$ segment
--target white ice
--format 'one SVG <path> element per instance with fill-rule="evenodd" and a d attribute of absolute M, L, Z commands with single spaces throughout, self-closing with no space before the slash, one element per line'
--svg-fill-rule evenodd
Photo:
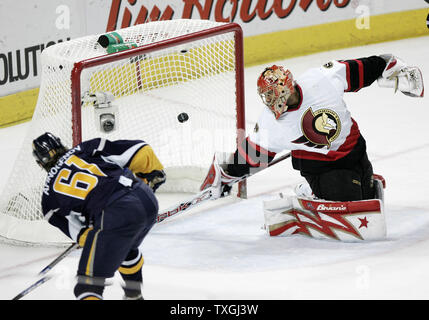
<path fill-rule="evenodd" d="M 277 197 L 279 192 L 292 195 L 292 188 L 302 179 L 287 160 L 256 175 L 248 180 L 248 200 L 220 200 L 155 226 L 142 244 L 145 259 L 144 272 L 144 295 L 146 299 L 355 299 L 429 299 L 429 267 L 429 110 L 428 97 L 421 99 L 407 97 L 401 93 L 394 94 L 392 89 L 382 89 L 375 84 L 358 92 L 346 94 L 345 100 L 368 145 L 368 153 L 375 171 L 386 178 L 385 203 L 388 235 L 384 241 L 349 243 L 310 239 L 302 236 L 280 237 L 268 237 L 263 229 L 262 200 Z M 420 67 L 424 76 L 429 77 L 429 37 L 415 38 L 327 52 L 275 62 L 286 66 L 296 75 L 333 59 L 357 58 L 374 54 L 393 53 L 409 63 Z M 31 248 L 0 245 L 0 299 L 10 299 L 37 279 L 35 275 L 64 249 L 60 248 Z M 73 299 L 74 277 L 80 252 L 75 252 L 51 271 L 56 276 L 23 299 Z M 28 126 L 27 123 L 0 130 L 1 169 L 0 174 L 0 189 L 4 185 Z M 245 68 L 247 129 L 252 129 L 262 105 L 256 93 L 256 78 L 266 65 Z M 121 299 L 122 293 L 117 274 L 105 291 L 105 299 Z"/>

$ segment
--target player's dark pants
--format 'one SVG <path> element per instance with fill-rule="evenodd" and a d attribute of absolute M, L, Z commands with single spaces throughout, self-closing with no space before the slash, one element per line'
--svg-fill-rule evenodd
<path fill-rule="evenodd" d="M 363 156 L 352 168 L 336 168 L 317 174 L 310 174 L 302 173 L 308 182 L 315 196 L 321 199 L 336 201 L 352 201 L 369 199 L 373 199 L 375 196 L 372 174 L 373 176 L 373 168 L 365 152 Z"/>
<path fill-rule="evenodd" d="M 99 278 L 109 278 L 113 276 L 127 256 L 132 251 L 136 251 L 149 231 L 155 223 L 158 210 L 158 203 L 151 189 L 145 184 L 141 182 L 137 182 L 130 188 L 125 188 L 113 194 L 107 201 L 107 205 L 103 211 L 97 214 L 94 218 L 94 229 L 88 233 L 79 264 L 78 275 Z"/>

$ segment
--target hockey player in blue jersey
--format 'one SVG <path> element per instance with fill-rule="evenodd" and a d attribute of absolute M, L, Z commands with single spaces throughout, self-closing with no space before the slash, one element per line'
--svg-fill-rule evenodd
<path fill-rule="evenodd" d="M 159 206 L 154 192 L 166 179 L 163 167 L 150 146 L 142 140 L 120 140 L 114 141 L 98 138 L 86 141 L 70 149 L 66 148 L 59 138 L 48 132 L 33 140 L 33 155 L 40 166 L 48 172 L 43 189 L 42 202 L 42 210 L 46 220 L 80 245 L 82 250 L 77 273 L 77 283 L 74 289 L 75 297 L 80 300 L 97 300 L 103 298 L 105 279 L 113 277 L 115 272 L 119 271 L 124 281 L 125 299 L 143 299 L 141 290 L 143 257 L 139 247 L 145 237 L 156 221 Z"/>

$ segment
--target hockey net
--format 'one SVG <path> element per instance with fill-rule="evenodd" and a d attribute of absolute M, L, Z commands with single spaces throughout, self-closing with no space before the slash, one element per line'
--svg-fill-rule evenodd
<path fill-rule="evenodd" d="M 163 164 L 167 174 L 167 183 L 156 192 L 197 192 L 210 165 L 215 151 L 232 152 L 236 149 L 240 135 L 244 135 L 245 125 L 244 119 L 242 35 L 239 25 L 218 23 L 206 20 L 177 20 L 153 22 L 119 30 L 124 42 L 136 43 L 136 48 L 109 54 L 97 42 L 99 35 L 88 36 L 55 45 L 44 50 L 41 56 L 42 75 L 38 101 L 28 133 L 0 200 L 0 236 L 17 242 L 45 244 L 71 241 L 43 220 L 40 203 L 46 173 L 37 166 L 31 154 L 32 139 L 47 131 L 59 136 L 64 144 L 70 147 L 90 138 L 102 137 L 110 140 L 125 139 L 142 139 L 151 145 Z M 109 92 L 115 97 L 112 103 L 115 108 L 115 129 L 107 134 L 100 129 L 100 119 L 96 109 L 88 98 L 98 92 Z M 177 116 L 185 112 L 190 119 L 180 123 Z"/>

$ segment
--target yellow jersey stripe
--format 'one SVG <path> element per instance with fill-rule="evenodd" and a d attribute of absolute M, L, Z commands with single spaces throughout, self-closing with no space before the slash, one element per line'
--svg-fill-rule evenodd
<path fill-rule="evenodd" d="M 141 257 L 141 258 L 137 264 L 133 266 L 129 267 L 126 267 L 122 266 L 118 269 L 121 274 L 123 274 L 128 275 L 133 274 L 137 272 L 142 268 L 144 261 L 143 257 Z"/>
<path fill-rule="evenodd" d="M 82 299 L 80 300 L 103 300 L 95 296 L 88 296 Z"/>

